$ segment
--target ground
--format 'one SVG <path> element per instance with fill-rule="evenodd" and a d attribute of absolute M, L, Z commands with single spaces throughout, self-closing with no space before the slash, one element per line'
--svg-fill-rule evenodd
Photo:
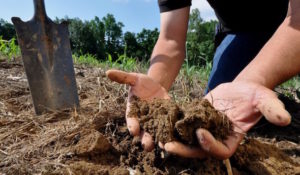
<path fill-rule="evenodd" d="M 171 155 L 158 148 L 151 152 L 144 152 L 141 146 L 139 138 L 135 138 L 129 135 L 125 122 L 125 108 L 128 87 L 111 82 L 105 76 L 105 68 L 99 68 L 76 65 L 75 69 L 81 109 L 76 109 L 61 111 L 55 111 L 39 116 L 35 116 L 26 78 L 22 64 L 18 59 L 9 63 L 0 60 L 0 174 L 227 174 L 227 170 L 223 162 L 212 158 L 208 158 L 204 160 L 192 159 L 185 159 Z M 300 174 L 300 137 L 299 133 L 300 125 L 300 105 L 291 99 L 283 98 L 285 103 L 293 118 L 291 125 L 284 128 L 276 127 L 263 120 L 259 123 L 249 132 L 234 156 L 230 158 L 234 174 Z M 179 77 L 170 93 L 177 104 L 188 103 L 193 99 L 201 98 L 199 83 L 195 81 L 192 85 L 185 82 L 183 77 Z"/>

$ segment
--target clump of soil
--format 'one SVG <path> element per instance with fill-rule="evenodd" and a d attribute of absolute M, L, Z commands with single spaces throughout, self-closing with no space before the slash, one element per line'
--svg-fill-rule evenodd
<path fill-rule="evenodd" d="M 181 139 L 185 142 L 192 145 L 198 143 L 195 136 L 195 130 L 199 128 L 208 129 L 206 130 L 210 131 L 217 140 L 224 140 L 233 132 L 232 128 L 232 124 L 225 114 L 218 111 L 214 108 L 208 100 L 204 99 L 200 100 L 195 100 L 190 103 L 183 104 L 183 109 L 184 119 L 177 121 L 175 127 Z"/>
<path fill-rule="evenodd" d="M 169 100 L 157 99 L 150 102 L 145 102 L 147 101 L 140 100 L 136 97 L 132 97 L 132 102 L 130 106 L 130 111 L 128 117 L 138 117 L 143 129 L 151 134 L 155 140 L 156 143 L 160 142 L 164 143 L 169 142 L 175 140 L 174 130 L 175 128 L 175 123 L 182 118 L 182 113 L 176 103 Z"/>
<path fill-rule="evenodd" d="M 75 143 L 78 139 L 79 140 L 74 149 L 74 153 L 80 156 L 85 156 L 89 155 L 93 156 L 94 154 L 98 154 L 103 153 L 109 150 L 111 146 L 111 144 L 109 143 L 104 135 L 97 131 L 92 129 L 87 130 L 85 129 L 77 135 L 74 136 L 74 139 Z"/>
<path fill-rule="evenodd" d="M 216 139 L 220 140 L 224 140 L 232 131 L 232 124 L 228 118 L 222 113 L 214 109 L 208 100 L 204 99 L 198 100 L 194 100 L 193 102 L 184 104 L 181 108 L 174 102 L 169 100 L 159 99 L 155 99 L 149 102 L 140 99 L 134 96 L 131 100 L 130 111 L 128 117 L 137 117 L 139 118 L 142 129 L 150 133 L 155 139 L 156 143 L 160 142 L 164 143 L 176 140 L 192 145 L 198 145 L 195 133 L 198 128 L 203 128 L 208 130 L 214 135 Z"/>

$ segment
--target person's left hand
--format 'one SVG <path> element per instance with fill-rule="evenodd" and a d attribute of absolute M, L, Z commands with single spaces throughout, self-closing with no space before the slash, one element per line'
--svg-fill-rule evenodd
<path fill-rule="evenodd" d="M 227 159 L 234 153 L 247 131 L 257 123 L 263 115 L 265 116 L 268 121 L 276 125 L 285 126 L 289 124 L 291 120 L 291 116 L 285 109 L 283 103 L 279 100 L 274 92 L 263 86 L 255 83 L 247 82 L 234 82 L 230 83 L 221 84 L 205 96 L 216 109 L 225 113 L 232 122 L 233 124 L 233 134 L 223 141 L 219 141 L 214 138 L 211 133 L 204 129 L 197 129 L 196 134 L 200 147 L 194 148 L 175 141 L 164 144 L 164 148 L 167 152 L 184 157 L 195 158 L 203 158 L 209 155 L 221 159 Z"/>

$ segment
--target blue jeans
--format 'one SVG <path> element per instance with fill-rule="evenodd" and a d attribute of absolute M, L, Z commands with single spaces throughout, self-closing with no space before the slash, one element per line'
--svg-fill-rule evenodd
<path fill-rule="evenodd" d="M 222 83 L 229 82 L 233 81 L 236 76 L 241 72 L 243 68 L 247 66 L 249 62 L 253 59 L 268 40 L 271 37 L 272 33 L 263 34 L 253 33 L 239 33 L 235 34 L 227 34 L 220 44 L 217 48 L 214 57 L 213 61 L 213 65 L 205 92 L 206 95 L 209 90 L 213 89 L 217 86 Z"/>

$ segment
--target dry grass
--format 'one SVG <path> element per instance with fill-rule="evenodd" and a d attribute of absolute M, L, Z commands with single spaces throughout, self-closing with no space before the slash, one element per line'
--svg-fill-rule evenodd
<path fill-rule="evenodd" d="M 99 116 L 103 112 L 113 107 L 117 108 L 121 111 L 125 111 L 125 98 L 127 94 L 126 87 L 117 85 L 107 80 L 103 69 L 98 68 L 86 69 L 82 67 L 77 67 L 76 72 L 81 72 L 77 77 L 78 88 L 80 97 L 81 109 L 60 111 L 55 111 L 39 116 L 35 116 L 31 103 L 31 99 L 24 73 L 22 67 L 10 67 L 0 69 L 0 162 L 0 167 L 1 171 L 13 174 L 20 174 L 46 172 L 49 167 L 68 167 L 64 163 L 67 154 L 71 156 L 70 147 L 71 140 L 68 139 L 85 127 L 90 127 L 95 117 Z M 12 79 L 8 77 L 21 77 L 17 79 Z"/>

